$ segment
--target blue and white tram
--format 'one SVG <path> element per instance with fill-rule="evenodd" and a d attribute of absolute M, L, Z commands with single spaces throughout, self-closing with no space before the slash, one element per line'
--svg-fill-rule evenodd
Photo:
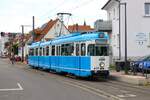
<path fill-rule="evenodd" d="M 104 75 L 107 76 L 109 75 L 109 38 L 107 34 L 103 32 L 92 32 L 88 33 L 75 33 L 59 37 L 53 40 L 45 42 L 36 42 L 29 46 L 29 49 L 28 64 L 31 66 L 39 68 L 52 70 L 57 72 L 61 72 L 83 77 L 98 76 Z"/>

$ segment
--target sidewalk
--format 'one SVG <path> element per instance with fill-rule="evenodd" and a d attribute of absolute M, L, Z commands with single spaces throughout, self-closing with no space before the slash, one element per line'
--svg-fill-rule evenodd
<path fill-rule="evenodd" d="M 146 85 L 150 84 L 150 75 L 149 73 L 147 80 L 146 77 L 144 77 L 141 73 L 136 75 L 131 74 L 133 75 L 129 74 L 131 75 L 125 75 L 123 71 L 120 72 L 112 71 L 110 73 L 110 79 L 114 80 L 128 83 L 132 84 L 141 85 Z"/>
<path fill-rule="evenodd" d="M 24 62 L 18 61 L 19 62 L 15 62 L 15 64 L 26 65 L 27 65 L 27 62 L 25 60 Z M 2 58 L 0 59 L 6 62 L 10 63 L 12 62 L 8 59 L 10 58 Z"/>

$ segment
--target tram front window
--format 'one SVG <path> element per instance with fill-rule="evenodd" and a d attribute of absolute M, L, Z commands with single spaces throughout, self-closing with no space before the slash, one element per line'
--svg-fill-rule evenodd
<path fill-rule="evenodd" d="M 88 56 L 108 56 L 108 46 L 102 46 L 93 44 L 89 44 L 91 45 L 88 45 Z"/>

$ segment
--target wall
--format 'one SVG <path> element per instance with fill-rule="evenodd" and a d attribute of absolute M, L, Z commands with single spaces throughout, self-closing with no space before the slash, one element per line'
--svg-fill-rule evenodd
<path fill-rule="evenodd" d="M 4 36 L 0 36 L 0 55 L 1 55 L 5 54 L 3 53 L 6 52 L 5 45 L 6 42 L 8 42 L 8 36 L 6 35 Z"/>
<path fill-rule="evenodd" d="M 65 35 L 63 34 L 69 34 L 70 33 L 63 24 L 61 27 L 61 25 L 62 23 L 58 20 L 57 22 L 49 31 L 44 37 L 45 38 L 54 38 L 60 34 L 60 30 L 61 30 L 61 34 Z"/>
<path fill-rule="evenodd" d="M 127 50 L 128 58 L 133 58 L 141 56 L 149 55 L 150 53 L 150 27 L 149 29 L 150 23 L 150 18 L 149 16 L 145 16 L 145 12 L 144 7 L 145 2 L 149 2 L 150 4 L 150 0 L 122 0 L 122 4 L 123 2 L 127 2 Z M 118 9 L 118 3 L 116 2 L 111 5 L 107 11 L 108 13 L 108 19 L 111 20 L 112 20 L 112 42 L 113 52 L 114 58 L 118 57 L 119 53 L 119 42 L 118 38 L 119 30 L 119 21 L 117 17 L 118 13 L 117 10 L 113 11 L 115 10 L 113 9 Z M 124 43 L 125 45 L 125 6 L 123 5 L 121 5 L 121 50 L 122 60 L 124 57 L 125 47 Z"/>
<path fill-rule="evenodd" d="M 145 2 L 149 2 L 150 4 L 150 0 L 126 0 L 127 2 L 127 36 L 128 34 L 127 39 L 127 45 L 128 49 L 127 47 L 128 55 L 130 57 L 135 57 L 149 55 L 150 53 L 150 48 L 148 46 L 150 42 L 149 43 L 150 39 L 149 36 L 150 30 L 149 25 L 150 27 L 150 17 L 145 17 L 145 11 L 144 7 Z M 122 25 L 121 29 L 121 33 L 122 37 L 121 35 L 122 44 L 121 49 L 122 47 L 121 51 L 124 52 L 124 25 Z M 122 4 L 122 9 L 121 13 L 122 17 L 121 23 L 124 24 L 124 13 L 123 15 L 124 11 L 123 11 L 124 9 Z M 124 55 L 124 53 L 121 54 Z"/>

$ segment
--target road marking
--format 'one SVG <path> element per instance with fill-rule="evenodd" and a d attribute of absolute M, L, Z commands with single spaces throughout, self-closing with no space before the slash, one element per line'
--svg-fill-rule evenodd
<path fill-rule="evenodd" d="M 17 83 L 18 88 L 5 89 L 0 89 L 0 92 L 11 91 L 20 91 L 24 90 L 20 84 L 21 83 Z"/>
<path fill-rule="evenodd" d="M 74 84 L 70 82 L 62 82 L 65 84 L 79 88 L 85 91 L 89 92 L 98 96 L 103 97 L 107 99 L 114 100 L 125 100 L 123 99 L 118 97 L 105 92 L 95 88 L 88 86 L 85 85 L 80 83 L 74 82 L 76 84 Z"/>
<path fill-rule="evenodd" d="M 136 97 L 136 95 L 132 94 L 125 94 L 129 97 Z"/>
<path fill-rule="evenodd" d="M 124 98 L 126 96 L 124 95 L 116 95 L 119 97 Z"/>
<path fill-rule="evenodd" d="M 21 87 L 20 83 L 17 83 L 18 86 L 20 90 L 23 90 L 22 85 Z"/>
<path fill-rule="evenodd" d="M 132 94 L 126 94 L 122 95 L 117 95 L 118 97 L 123 98 L 132 97 L 136 97 L 136 95 Z"/>

